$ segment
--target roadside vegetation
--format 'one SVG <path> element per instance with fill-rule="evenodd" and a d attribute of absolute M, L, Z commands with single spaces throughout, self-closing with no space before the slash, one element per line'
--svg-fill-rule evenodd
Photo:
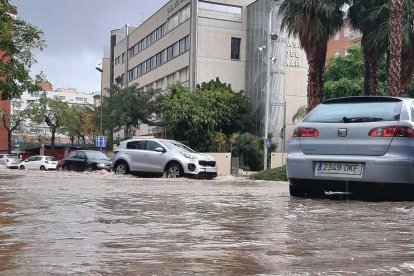
<path fill-rule="evenodd" d="M 277 168 L 265 170 L 260 171 L 260 172 L 249 175 L 249 178 L 255 180 L 277 181 L 287 181 L 286 166 L 282 166 Z"/>

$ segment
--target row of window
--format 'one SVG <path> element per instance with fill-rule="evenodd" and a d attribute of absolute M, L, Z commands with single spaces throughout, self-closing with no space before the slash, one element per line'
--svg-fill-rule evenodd
<path fill-rule="evenodd" d="M 130 48 L 128 50 L 128 60 L 134 56 L 148 47 L 161 38 L 167 33 L 175 28 L 190 18 L 191 12 L 190 5 L 188 5 L 182 9 L 167 20 L 167 22 L 162 25 L 155 30 Z M 125 62 L 125 53 L 124 53 L 116 58 L 115 59 L 115 65 Z"/>
<path fill-rule="evenodd" d="M 160 52 L 128 71 L 128 81 L 133 80 L 148 72 L 169 61 L 185 52 L 189 50 L 190 44 L 189 36 L 186 37 L 177 42 Z"/>
<path fill-rule="evenodd" d="M 146 37 L 131 47 L 128 51 L 128 59 L 129 59 L 137 54 L 151 45 L 156 41 L 163 37 L 166 33 L 167 24 L 165 23 L 150 34 Z"/>

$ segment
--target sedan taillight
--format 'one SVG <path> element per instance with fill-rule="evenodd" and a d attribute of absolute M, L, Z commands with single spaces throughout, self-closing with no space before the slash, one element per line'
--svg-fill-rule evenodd
<path fill-rule="evenodd" d="M 375 128 L 371 130 L 370 131 L 368 135 L 371 137 L 403 137 L 414 138 L 414 131 L 412 128 L 404 126 L 389 126 L 385 127 L 381 127 Z"/>
<path fill-rule="evenodd" d="M 313 128 L 306 128 L 300 127 L 295 129 L 293 137 L 318 137 L 319 135 L 319 131 Z"/>

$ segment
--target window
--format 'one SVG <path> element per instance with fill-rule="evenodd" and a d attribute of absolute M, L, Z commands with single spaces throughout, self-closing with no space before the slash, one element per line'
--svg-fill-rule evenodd
<path fill-rule="evenodd" d="M 87 157 L 85 153 L 81 151 L 80 151 L 76 153 L 75 158 L 80 159 L 86 159 Z"/>
<path fill-rule="evenodd" d="M 173 46 L 171 46 L 167 48 L 167 61 L 169 61 L 174 58 Z"/>
<path fill-rule="evenodd" d="M 241 14 L 242 10 L 242 8 L 238 6 L 234 6 L 222 4 L 211 3 L 200 1 L 199 4 L 199 8 L 201 9 L 214 11 L 221 12 L 237 14 Z"/>
<path fill-rule="evenodd" d="M 147 141 L 147 150 L 150 151 L 155 151 L 155 149 L 161 147 L 161 145 L 154 141 Z"/>
<path fill-rule="evenodd" d="M 59 100 L 65 100 L 66 97 L 64 96 L 59 96 L 61 95 L 57 96 L 59 95 L 54 95 L 54 99 Z"/>
<path fill-rule="evenodd" d="M 339 40 L 340 36 L 339 38 L 339 32 L 335 34 L 334 39 L 335 40 Z"/>
<path fill-rule="evenodd" d="M 141 150 L 145 149 L 145 141 L 132 141 L 128 143 L 127 144 L 127 149 L 136 149 Z"/>
<path fill-rule="evenodd" d="M 344 31 L 344 37 L 346 37 L 350 36 L 350 28 L 345 28 Z"/>
<path fill-rule="evenodd" d="M 189 38 L 188 36 L 179 41 L 179 54 L 183 53 L 189 49 Z"/>
<path fill-rule="evenodd" d="M 179 55 L 179 44 L 178 42 L 174 44 L 173 47 L 173 57 L 175 57 Z"/>
<path fill-rule="evenodd" d="M 241 38 L 233 38 L 232 36 L 231 41 L 231 59 L 236 60 L 240 60 L 240 50 Z"/>

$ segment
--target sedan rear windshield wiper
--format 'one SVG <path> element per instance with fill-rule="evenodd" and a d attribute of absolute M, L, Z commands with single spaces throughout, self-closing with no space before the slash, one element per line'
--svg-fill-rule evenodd
<path fill-rule="evenodd" d="M 345 123 L 362 122 L 367 122 L 382 121 L 383 119 L 384 118 L 370 117 L 354 117 L 346 118 L 348 117 L 343 117 L 343 122 Z"/>

